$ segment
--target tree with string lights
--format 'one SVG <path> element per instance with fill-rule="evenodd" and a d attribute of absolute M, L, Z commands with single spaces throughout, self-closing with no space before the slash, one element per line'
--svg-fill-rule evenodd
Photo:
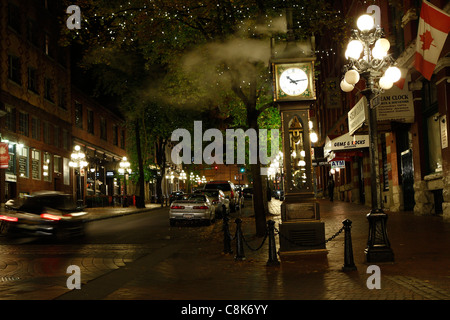
<path fill-rule="evenodd" d="M 332 37 L 338 39 L 344 28 L 342 17 L 331 9 L 331 1 L 227 0 L 179 0 L 175 1 L 149 0 L 81 0 L 76 3 L 81 8 L 82 16 L 81 30 L 66 30 L 66 40 L 71 43 L 77 42 L 83 45 L 82 65 L 97 77 L 97 90 L 103 94 L 108 93 L 134 103 L 122 103 L 130 108 L 124 111 L 128 119 L 138 118 L 140 105 L 144 110 L 150 103 L 169 104 L 177 108 L 203 109 L 215 107 L 226 117 L 233 118 L 233 114 L 240 114 L 239 124 L 245 128 L 260 129 L 259 121 L 273 105 L 271 76 L 268 72 L 268 64 L 270 55 L 269 38 L 274 37 L 280 40 L 286 37 L 284 9 L 292 6 L 294 17 L 294 30 L 297 40 L 314 34 L 319 35 L 333 27 Z M 254 201 L 256 232 L 259 236 L 265 235 L 267 210 L 264 205 L 263 182 L 260 172 L 260 163 L 250 165 L 255 195 Z"/>

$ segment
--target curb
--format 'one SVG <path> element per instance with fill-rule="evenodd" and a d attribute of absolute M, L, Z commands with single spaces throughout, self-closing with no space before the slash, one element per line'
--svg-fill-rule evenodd
<path fill-rule="evenodd" d="M 156 207 L 152 208 L 148 208 L 138 209 L 131 211 L 127 212 L 123 212 L 115 214 L 108 214 L 103 216 L 88 218 L 85 222 L 87 223 L 100 220 L 104 220 L 113 218 L 126 216 L 129 215 L 141 213 L 155 210 L 163 208 L 167 208 L 165 207 Z"/>

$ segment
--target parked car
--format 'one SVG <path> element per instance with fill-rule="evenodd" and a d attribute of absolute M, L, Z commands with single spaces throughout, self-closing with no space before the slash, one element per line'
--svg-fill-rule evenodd
<path fill-rule="evenodd" d="M 243 190 L 243 197 L 246 198 L 252 198 L 253 192 L 253 188 L 249 187 L 245 188 Z"/>
<path fill-rule="evenodd" d="M 5 214 L 0 215 L 0 232 L 8 236 L 27 236 L 52 237 L 60 240 L 64 240 L 76 236 L 84 235 L 84 227 L 88 213 L 84 211 L 84 207 L 78 207 L 72 196 L 67 194 L 54 191 L 41 191 L 25 197 L 7 201 L 6 210 Z"/>
<path fill-rule="evenodd" d="M 187 200 L 177 200 L 172 203 L 170 207 L 169 213 L 169 217 L 170 225 L 174 226 L 177 221 L 191 221 L 204 222 L 208 225 L 215 221 L 215 207 L 211 199 L 207 195 L 199 193 L 190 194 Z"/>
<path fill-rule="evenodd" d="M 228 181 L 211 181 L 207 183 L 206 182 L 204 189 L 212 189 L 221 190 L 224 192 L 226 199 L 227 197 L 230 201 L 230 211 L 233 212 L 238 208 L 240 204 L 240 199 L 239 194 L 240 193 L 236 192 L 235 187 L 233 183 Z"/>
<path fill-rule="evenodd" d="M 198 190 L 194 192 L 196 193 L 200 193 L 205 194 L 211 199 L 214 206 L 215 206 L 215 211 L 217 219 L 218 218 L 223 218 L 224 214 L 229 214 L 230 210 L 230 200 L 227 198 L 222 190 L 214 189 L 204 189 L 202 190 Z"/>

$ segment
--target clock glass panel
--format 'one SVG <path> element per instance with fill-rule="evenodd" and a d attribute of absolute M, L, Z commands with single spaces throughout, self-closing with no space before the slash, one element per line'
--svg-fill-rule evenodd
<path fill-rule="evenodd" d="M 308 87 L 308 76 L 303 70 L 299 68 L 293 67 L 294 68 L 289 68 L 282 72 L 279 79 L 279 84 L 284 93 L 291 96 L 297 96 L 302 94 Z"/>

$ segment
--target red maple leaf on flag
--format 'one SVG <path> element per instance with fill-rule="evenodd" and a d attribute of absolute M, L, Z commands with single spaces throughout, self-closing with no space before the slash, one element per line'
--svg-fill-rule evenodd
<path fill-rule="evenodd" d="M 426 50 L 430 49 L 431 45 L 436 46 L 431 43 L 434 41 L 434 40 L 430 31 L 428 30 L 421 35 L 420 36 L 420 41 L 422 42 L 422 46 L 421 48 L 422 50 Z"/>

